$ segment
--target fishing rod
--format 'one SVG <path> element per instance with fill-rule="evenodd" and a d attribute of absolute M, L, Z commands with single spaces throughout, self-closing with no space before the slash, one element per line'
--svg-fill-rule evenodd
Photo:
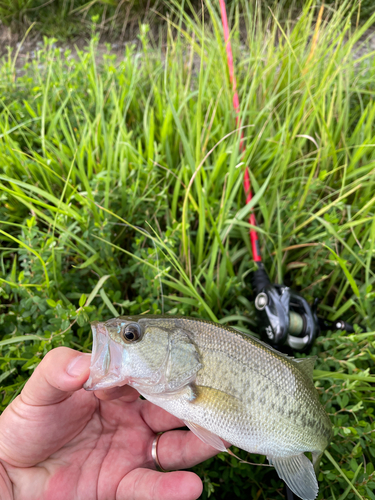
<path fill-rule="evenodd" d="M 253 258 L 258 268 L 251 275 L 251 283 L 255 296 L 255 306 L 257 310 L 257 318 L 261 336 L 269 344 L 279 350 L 286 352 L 292 351 L 305 352 L 310 350 L 315 339 L 321 331 L 342 330 L 351 333 L 355 331 L 354 326 L 340 319 L 333 322 L 317 316 L 318 301 L 316 298 L 312 307 L 301 295 L 284 285 L 272 284 L 262 261 L 258 236 L 256 218 L 252 209 L 249 216 L 250 229 L 249 233 Z M 241 129 L 240 110 L 240 105 L 234 69 L 233 56 L 230 39 L 230 34 L 225 0 L 219 0 L 229 73 L 229 77 L 233 92 L 233 105 L 236 115 L 236 126 Z M 244 174 L 244 188 L 247 205 L 252 201 L 252 192 L 248 165 L 246 164 Z M 245 148 L 243 131 L 240 132 L 240 153 L 245 154 Z"/>
<path fill-rule="evenodd" d="M 318 317 L 317 312 L 318 299 L 315 299 L 312 308 L 303 297 L 286 286 L 271 283 L 269 277 L 262 261 L 258 236 L 256 229 L 256 218 L 252 209 L 249 215 L 250 228 L 249 233 L 253 258 L 258 268 L 251 274 L 251 282 L 255 297 L 255 306 L 258 312 L 257 319 L 261 335 L 266 342 L 279 350 L 286 352 L 290 351 L 306 352 L 310 350 L 315 339 L 321 331 L 334 330 L 344 330 L 348 332 L 354 332 L 354 327 L 342 320 L 333 322 Z M 230 34 L 227 16 L 225 0 L 219 0 L 230 80 L 233 92 L 233 105 L 236 115 L 236 125 L 241 131 L 239 148 L 241 153 L 245 154 L 245 148 L 243 132 L 241 128 L 240 111 L 240 105 L 236 80 L 234 72 L 233 55 L 230 40 Z M 252 192 L 248 165 L 246 164 L 244 174 L 244 188 L 247 205 L 252 201 Z M 285 492 L 287 500 L 299 500 L 285 482 Z"/>

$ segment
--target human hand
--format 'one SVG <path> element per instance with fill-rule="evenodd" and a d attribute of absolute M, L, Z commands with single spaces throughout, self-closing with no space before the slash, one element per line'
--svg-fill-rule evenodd
<path fill-rule="evenodd" d="M 88 392 L 81 388 L 89 375 L 90 355 L 80 353 L 62 346 L 47 354 L 26 384 L 22 392 L 7 408 L 0 417 L 0 499 L 25 500 L 179 500 L 193 500 L 198 498 L 202 491 L 202 482 L 196 474 L 187 471 L 157 472 L 151 453 L 152 444 L 158 432 L 165 432 L 158 441 L 158 457 L 163 468 L 168 470 L 188 468 L 215 455 L 218 451 L 205 444 L 190 431 L 170 430 L 184 425 L 180 420 L 147 401 L 140 399 L 138 392 L 128 386 L 102 391 Z"/>

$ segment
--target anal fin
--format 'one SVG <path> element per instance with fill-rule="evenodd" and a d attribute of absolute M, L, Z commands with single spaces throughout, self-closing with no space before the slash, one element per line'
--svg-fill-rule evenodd
<path fill-rule="evenodd" d="M 198 425 L 194 423 L 188 421 L 184 421 L 185 425 L 199 438 L 205 443 L 218 450 L 224 452 L 228 451 L 222 439 L 218 436 Z"/>
<path fill-rule="evenodd" d="M 312 457 L 313 465 L 316 476 L 318 476 L 319 472 L 320 463 L 323 452 L 312 452 Z"/>
<path fill-rule="evenodd" d="M 318 494 L 319 488 L 312 462 L 303 454 L 281 458 L 267 457 L 269 461 L 275 468 L 280 478 L 284 480 L 290 489 L 303 500 L 314 500 Z"/>

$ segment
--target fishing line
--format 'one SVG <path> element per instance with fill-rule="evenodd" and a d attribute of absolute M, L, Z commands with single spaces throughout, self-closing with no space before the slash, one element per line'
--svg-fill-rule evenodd
<path fill-rule="evenodd" d="M 234 457 L 240 461 L 240 463 L 241 463 L 258 466 L 273 467 L 272 465 L 268 464 L 262 464 L 249 462 L 242 459 L 235 454 L 229 449 L 231 448 L 227 448 L 227 450 L 228 454 Z"/>

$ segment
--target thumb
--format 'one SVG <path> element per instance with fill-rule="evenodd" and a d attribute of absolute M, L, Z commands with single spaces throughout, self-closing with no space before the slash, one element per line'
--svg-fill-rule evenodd
<path fill-rule="evenodd" d="M 90 354 L 83 354 L 71 349 L 64 347 L 60 347 L 50 351 L 44 358 L 38 366 L 31 377 L 26 384 L 22 392 L 22 399 L 24 403 L 34 406 L 44 406 L 56 404 L 66 399 L 74 392 L 80 389 L 88 378 L 91 356 Z"/>

